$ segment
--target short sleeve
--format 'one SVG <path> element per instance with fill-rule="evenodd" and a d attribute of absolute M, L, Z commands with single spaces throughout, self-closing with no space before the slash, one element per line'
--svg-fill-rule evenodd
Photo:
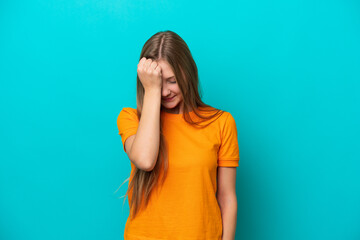
<path fill-rule="evenodd" d="M 237 134 L 237 129 L 235 120 L 232 115 L 228 112 L 224 113 L 228 116 L 224 116 L 225 120 L 221 127 L 221 142 L 218 153 L 218 166 L 221 167 L 238 167 L 239 165 L 239 150 Z"/>
<path fill-rule="evenodd" d="M 136 134 L 139 122 L 136 109 L 131 108 L 127 107 L 129 108 L 123 108 L 118 116 L 117 121 L 117 126 L 119 131 L 119 135 L 121 136 L 124 152 L 125 150 L 125 142 L 129 136 Z"/>

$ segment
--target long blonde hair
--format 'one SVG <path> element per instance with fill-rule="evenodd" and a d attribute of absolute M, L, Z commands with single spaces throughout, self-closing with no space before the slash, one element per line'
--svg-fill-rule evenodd
<path fill-rule="evenodd" d="M 183 117 L 186 122 L 196 127 L 204 127 L 211 123 L 203 125 L 201 123 L 216 116 L 220 117 L 223 111 L 212 107 L 201 101 L 201 93 L 199 93 L 199 83 L 197 67 L 190 51 L 186 43 L 179 35 L 172 31 L 159 31 L 146 41 L 142 49 L 139 60 L 144 57 L 154 60 L 164 60 L 168 62 L 171 67 L 183 96 Z M 130 216 L 132 220 L 141 209 L 147 207 L 153 189 L 158 185 L 160 186 L 164 183 L 167 173 L 168 168 L 167 143 L 160 123 L 160 139 L 159 152 L 156 164 L 151 171 L 144 171 L 135 167 L 129 181 L 128 190 L 124 196 L 128 195 L 130 202 Z M 138 119 L 140 119 L 143 105 L 144 94 L 145 90 L 138 76 L 137 77 L 137 113 Z M 203 121 L 194 121 L 188 113 L 192 111 Z M 201 111 L 206 112 L 214 112 L 214 114 L 204 116 L 200 114 Z"/>

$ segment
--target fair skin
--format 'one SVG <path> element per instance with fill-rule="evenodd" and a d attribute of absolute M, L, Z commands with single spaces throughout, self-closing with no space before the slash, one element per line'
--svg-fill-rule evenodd
<path fill-rule="evenodd" d="M 152 171 L 156 163 L 159 151 L 160 133 L 160 118 L 161 96 L 162 81 L 161 80 L 161 70 L 157 63 L 150 59 L 142 58 L 139 62 L 137 68 L 138 76 L 145 90 L 142 109 L 142 115 L 139 122 L 136 134 L 129 137 L 125 143 L 125 150 L 132 163 L 139 169 L 146 171 Z"/>
<path fill-rule="evenodd" d="M 156 163 L 159 149 L 160 115 L 160 108 L 162 107 L 164 111 L 175 114 L 183 114 L 183 98 L 179 87 L 176 81 L 176 77 L 169 64 L 163 60 L 154 61 L 151 59 L 147 59 L 144 57 L 139 62 L 137 72 L 140 80 L 145 90 L 142 114 L 136 134 L 128 138 L 125 143 L 125 150 L 129 158 L 136 167 L 145 171 L 151 171 Z M 168 102 L 166 98 L 172 98 Z"/>
<path fill-rule="evenodd" d="M 130 136 L 125 143 L 125 148 L 130 158 L 138 168 L 142 168 L 147 171 L 151 171 L 156 162 L 156 157 L 158 153 L 159 145 L 159 125 L 160 105 L 167 112 L 175 114 L 183 114 L 183 97 L 177 82 L 175 75 L 170 66 L 165 60 L 152 61 L 151 59 L 142 58 L 138 65 L 138 74 L 145 90 L 144 102 L 142 114 L 136 135 Z M 222 240 L 234 240 L 235 236 L 237 211 L 237 201 L 235 189 L 236 177 L 236 167 L 218 167 L 217 172 L 217 192 L 216 196 L 221 210 L 223 229 Z M 145 156 L 153 156 L 149 164 L 135 159 L 146 159 Z M 165 98 L 173 98 L 169 101 L 165 101 Z M 143 153 L 146 155 L 139 155 Z"/>
<path fill-rule="evenodd" d="M 216 196 L 221 210 L 223 230 L 222 240 L 235 240 L 235 235 L 237 219 L 237 206 L 236 187 L 235 182 L 236 184 L 236 167 L 217 167 L 217 192 Z"/>
<path fill-rule="evenodd" d="M 183 99 L 181 91 L 179 87 L 174 73 L 169 63 L 163 60 L 162 60 L 157 61 L 157 62 L 161 69 L 162 87 L 161 93 L 162 97 L 162 101 L 161 103 L 164 110 L 164 111 L 175 114 L 182 114 L 183 112 Z M 165 98 L 173 98 L 169 101 L 166 101 Z"/>

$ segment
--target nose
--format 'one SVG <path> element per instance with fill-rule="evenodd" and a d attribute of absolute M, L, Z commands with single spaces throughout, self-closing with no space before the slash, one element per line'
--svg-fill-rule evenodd
<path fill-rule="evenodd" d="M 171 92 L 170 94 L 170 89 L 169 89 L 165 87 L 163 87 L 162 90 L 162 97 L 165 98 L 169 96 L 170 96 Z"/>

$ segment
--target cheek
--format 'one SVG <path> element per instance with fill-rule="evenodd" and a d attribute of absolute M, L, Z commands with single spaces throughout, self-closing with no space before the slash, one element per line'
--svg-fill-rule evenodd
<path fill-rule="evenodd" d="M 168 89 L 173 93 L 177 95 L 181 94 L 180 93 L 180 89 L 178 87 L 174 86 L 168 86 Z"/>
<path fill-rule="evenodd" d="M 173 90 L 176 94 L 181 95 L 181 92 L 179 87 L 178 86 L 177 84 L 176 86 L 174 86 Z"/>
<path fill-rule="evenodd" d="M 178 89 L 178 93 L 177 94 L 179 99 L 182 100 L 183 98 L 183 96 L 180 90 L 181 89 Z"/>

